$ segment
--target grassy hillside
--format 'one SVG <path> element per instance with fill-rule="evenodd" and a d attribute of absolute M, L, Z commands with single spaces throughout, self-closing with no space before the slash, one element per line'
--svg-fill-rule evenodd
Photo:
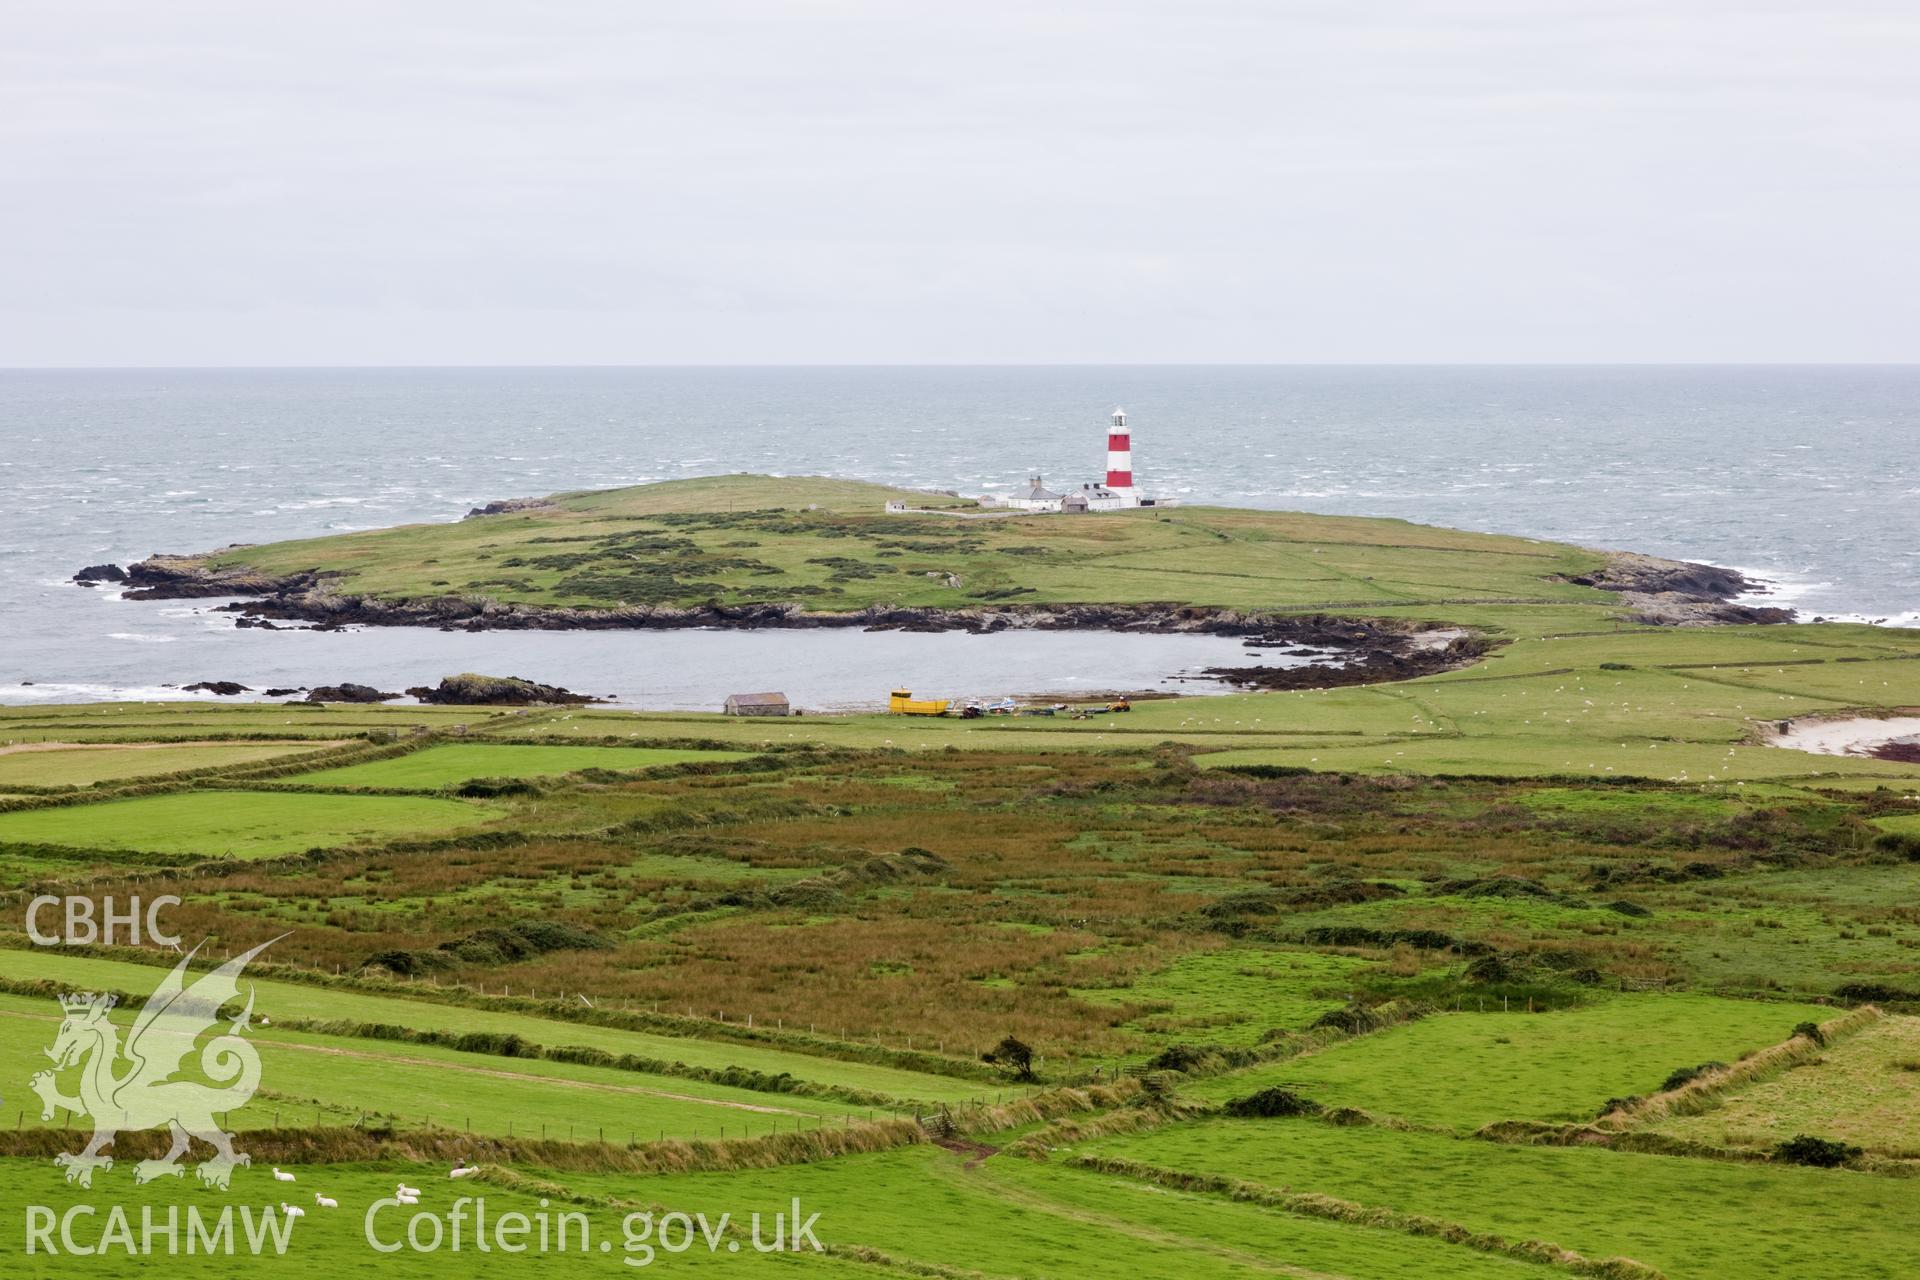
<path fill-rule="evenodd" d="M 1607 594 L 1554 580 L 1598 565 L 1595 553 L 1561 545 L 1380 520 L 1199 507 L 1140 510 L 1085 517 L 985 518 L 973 503 L 848 481 L 731 476 L 560 496 L 544 507 L 470 519 L 227 550 L 205 558 L 211 568 L 286 575 L 324 569 L 332 591 L 401 599 L 455 594 L 530 604 L 587 606 L 739 604 L 789 601 L 824 610 L 851 610 L 877 603 L 954 608 L 990 603 L 1173 602 L 1266 610 L 1521 602 L 1606 606 Z M 950 510 L 952 515 L 886 515 L 882 507 L 891 499 Z"/>

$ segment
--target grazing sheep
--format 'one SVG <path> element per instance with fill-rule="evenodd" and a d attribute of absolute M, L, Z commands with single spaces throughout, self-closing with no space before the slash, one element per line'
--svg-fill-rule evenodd
<path fill-rule="evenodd" d="M 316 1192 L 315 1197 L 318 1206 L 324 1208 L 337 1208 L 338 1204 L 337 1200 L 325 1196 L 320 1193 Z"/>
<path fill-rule="evenodd" d="M 304 1209 L 281 1202 L 281 1208 L 284 1215 L 288 1218 L 295 1218 L 304 1217 L 305 1213 Z"/>

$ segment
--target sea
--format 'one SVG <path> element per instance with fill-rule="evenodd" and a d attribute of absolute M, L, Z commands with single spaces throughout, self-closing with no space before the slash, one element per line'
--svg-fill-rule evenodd
<path fill-rule="evenodd" d="M 525 676 L 645 707 L 712 710 L 727 692 L 777 689 L 820 709 L 870 705 L 896 684 L 936 697 L 1144 689 L 1210 691 L 1203 667 L 1247 660 L 1237 641 L 1191 636 L 618 633 L 274 632 L 237 629 L 207 601 L 134 602 L 68 581 L 82 565 L 421 521 L 451 521 L 488 500 L 731 472 L 834 475 L 973 494 L 1009 491 L 1037 472 L 1056 489 L 1102 478 L 1109 413 L 1127 410 L 1142 491 L 1181 502 L 1380 516 L 1652 553 L 1737 567 L 1768 582 L 1769 600 L 1820 617 L 1920 626 L 1920 366 L 1028 366 L 1012 367 L 0 370 L 0 703 L 179 697 L 183 683 L 227 679 L 262 689 L 354 681 L 397 690 L 464 669 Z"/>

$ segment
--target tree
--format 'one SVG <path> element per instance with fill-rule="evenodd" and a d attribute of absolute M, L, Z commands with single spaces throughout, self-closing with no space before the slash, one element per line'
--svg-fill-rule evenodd
<path fill-rule="evenodd" d="M 982 1055 L 982 1061 L 1012 1073 L 1015 1078 L 1022 1081 L 1031 1081 L 1035 1078 L 1032 1070 L 1033 1050 L 1010 1034 L 991 1050 Z"/>

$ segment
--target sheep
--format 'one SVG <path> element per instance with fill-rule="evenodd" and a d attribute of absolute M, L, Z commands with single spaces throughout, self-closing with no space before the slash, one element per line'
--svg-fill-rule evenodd
<path fill-rule="evenodd" d="M 420 1199 L 416 1196 L 399 1194 L 394 1198 L 398 1204 L 407 1205 L 417 1205 Z"/>
<path fill-rule="evenodd" d="M 290 1219 L 295 1218 L 304 1217 L 305 1213 L 304 1209 L 281 1202 L 281 1209 L 284 1216 Z"/>
<path fill-rule="evenodd" d="M 316 1192 L 315 1199 L 318 1206 L 322 1208 L 337 1208 L 338 1204 L 337 1200 L 327 1197 L 320 1193 Z"/>
<path fill-rule="evenodd" d="M 462 1178 L 474 1175 L 479 1172 L 479 1168 L 476 1164 L 465 1167 L 460 1167 L 456 1166 L 449 1174 L 449 1178 Z"/>
<path fill-rule="evenodd" d="M 404 1195 L 417 1196 L 422 1194 L 418 1188 L 411 1187 L 402 1182 L 397 1184 L 396 1193 L 400 1195 Z"/>
<path fill-rule="evenodd" d="M 292 1182 L 296 1181 L 295 1175 L 289 1172 L 283 1171 L 276 1167 L 272 1167 L 272 1176 L 276 1181 L 285 1182 Z"/>

